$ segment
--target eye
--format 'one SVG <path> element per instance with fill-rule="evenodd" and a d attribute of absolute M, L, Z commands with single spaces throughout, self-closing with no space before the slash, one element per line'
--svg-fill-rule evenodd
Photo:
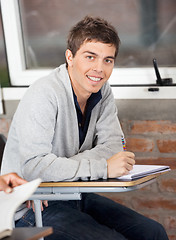
<path fill-rule="evenodd" d="M 105 62 L 109 64 L 114 62 L 112 61 L 114 60 L 109 59 L 105 59 Z"/>
<path fill-rule="evenodd" d="M 93 60 L 94 58 L 94 56 L 87 56 L 86 58 L 90 60 Z"/>

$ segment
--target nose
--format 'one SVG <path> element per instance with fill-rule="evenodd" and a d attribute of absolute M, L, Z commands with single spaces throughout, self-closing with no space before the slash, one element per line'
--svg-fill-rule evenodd
<path fill-rule="evenodd" d="M 94 63 L 93 70 L 99 73 L 103 71 L 103 63 L 101 59 L 99 59 Z"/>

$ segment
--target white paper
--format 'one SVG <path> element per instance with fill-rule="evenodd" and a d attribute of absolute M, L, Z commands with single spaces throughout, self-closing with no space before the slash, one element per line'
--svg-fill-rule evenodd
<path fill-rule="evenodd" d="M 41 179 L 36 179 L 32 181 L 31 181 L 17 187 L 13 188 L 13 192 L 8 194 L 2 191 L 0 191 L 0 233 L 8 229 L 8 230 L 12 230 L 13 226 L 13 218 L 16 211 L 18 207 L 30 197 L 37 188 L 41 182 Z"/>
<path fill-rule="evenodd" d="M 118 179 L 125 180 L 132 180 L 149 175 L 154 174 L 160 172 L 169 171 L 170 169 L 170 167 L 169 166 L 159 165 L 134 165 L 133 168 L 134 169 L 130 171 L 129 174 L 119 177 L 118 178 Z"/>

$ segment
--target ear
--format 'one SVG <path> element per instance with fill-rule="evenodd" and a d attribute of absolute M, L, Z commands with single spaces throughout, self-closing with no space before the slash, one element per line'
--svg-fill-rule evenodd
<path fill-rule="evenodd" d="M 73 54 L 72 53 L 68 48 L 65 53 L 65 55 L 68 66 L 72 66 L 73 62 Z"/>

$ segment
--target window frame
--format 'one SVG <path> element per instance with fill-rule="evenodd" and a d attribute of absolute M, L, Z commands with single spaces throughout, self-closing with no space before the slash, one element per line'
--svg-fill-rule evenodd
<path fill-rule="evenodd" d="M 11 85 L 17 87 L 28 86 L 34 82 L 37 79 L 49 73 L 53 70 L 50 68 L 46 69 L 30 70 L 25 68 L 25 63 L 24 48 L 22 32 L 20 18 L 18 0 L 1 0 L 1 7 L 6 48 Z M 122 98 L 126 99 L 130 98 L 135 99 L 142 98 L 146 99 L 147 98 L 176 98 L 175 95 L 171 94 L 173 90 L 172 89 L 176 90 L 176 86 L 163 87 L 159 87 L 159 92 L 149 92 L 145 90 L 151 85 L 156 85 L 156 78 L 153 66 L 147 68 L 114 68 L 113 72 L 109 80 L 109 82 L 112 87 L 115 97 L 116 98 Z M 160 73 L 163 78 L 173 78 L 173 83 L 176 84 L 176 67 L 161 67 L 159 69 Z M 141 95 L 139 93 L 141 89 Z"/>

